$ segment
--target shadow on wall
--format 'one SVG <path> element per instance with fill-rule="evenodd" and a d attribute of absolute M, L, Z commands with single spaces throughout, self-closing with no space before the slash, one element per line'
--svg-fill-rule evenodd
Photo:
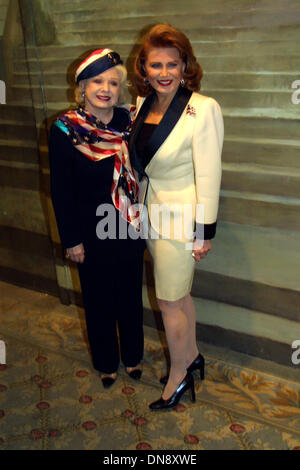
<path fill-rule="evenodd" d="M 31 31 L 33 36 L 32 41 L 33 44 L 39 46 L 54 44 L 56 43 L 56 28 L 51 17 L 49 13 L 49 0 L 20 0 L 20 7 L 23 13 L 24 20 L 23 27 Z M 28 35 L 25 36 L 28 38 Z"/>

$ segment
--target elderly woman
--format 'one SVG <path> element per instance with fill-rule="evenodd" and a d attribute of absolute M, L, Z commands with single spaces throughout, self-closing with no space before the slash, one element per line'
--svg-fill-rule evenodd
<path fill-rule="evenodd" d="M 138 113 L 132 133 L 129 146 L 133 164 L 140 174 L 140 178 L 148 183 L 146 198 L 150 229 L 147 245 L 153 259 L 156 294 L 162 314 L 170 354 L 171 364 L 169 376 L 162 378 L 161 382 L 166 384 L 161 398 L 150 405 L 152 411 L 175 406 L 184 392 L 189 389 L 191 394 L 191 400 L 195 400 L 193 377 L 191 373 L 198 368 L 202 380 L 204 376 L 204 358 L 198 351 L 195 328 L 196 320 L 195 309 L 190 294 L 194 272 L 195 262 L 204 258 L 212 247 L 211 239 L 215 236 L 221 173 L 221 153 L 223 138 L 223 122 L 220 107 L 214 99 L 198 94 L 202 72 L 194 56 L 190 42 L 183 33 L 168 25 L 155 25 L 145 37 L 135 62 L 135 77 L 139 96 L 137 109 Z M 170 225 L 166 234 L 163 222 L 159 216 L 158 209 L 169 208 Z M 184 230 L 179 231 L 181 219 Z"/>
<path fill-rule="evenodd" d="M 126 80 L 127 74 L 118 54 L 108 49 L 98 49 L 91 54 L 78 66 L 75 76 L 82 105 L 59 117 L 51 127 L 50 144 L 51 194 L 62 244 L 66 251 L 66 257 L 78 264 L 88 335 L 94 367 L 100 372 L 104 388 L 111 386 L 116 379 L 120 356 L 129 375 L 135 380 L 141 377 L 141 361 L 143 356 L 142 299 L 142 280 L 143 244 L 140 238 L 134 239 L 128 236 L 127 229 L 131 226 L 134 231 L 138 230 L 139 220 L 133 207 L 139 190 L 130 164 L 126 139 L 129 134 L 134 108 L 118 106 L 121 89 Z"/>

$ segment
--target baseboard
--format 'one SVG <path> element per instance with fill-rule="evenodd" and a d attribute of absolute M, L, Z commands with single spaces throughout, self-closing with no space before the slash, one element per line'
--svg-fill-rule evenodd
<path fill-rule="evenodd" d="M 0 280 L 17 286 L 48 294 L 56 297 L 60 297 L 59 293 L 59 289 L 56 280 L 45 278 L 39 275 L 35 275 L 30 273 L 21 271 L 11 268 L 3 266 L 0 266 Z"/>
<path fill-rule="evenodd" d="M 216 326 L 197 323 L 196 330 L 197 340 L 204 343 L 227 349 L 259 358 L 267 361 L 271 361 L 287 367 L 296 368 L 292 362 L 291 358 L 293 351 L 289 345 L 265 338 L 256 336 L 249 335 L 231 330 L 229 330 Z M 161 314 L 148 308 L 144 308 L 144 325 L 163 331 L 164 329 Z"/>

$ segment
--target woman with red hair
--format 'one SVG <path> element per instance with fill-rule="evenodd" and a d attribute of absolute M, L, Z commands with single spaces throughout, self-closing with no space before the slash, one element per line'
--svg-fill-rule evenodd
<path fill-rule="evenodd" d="M 135 80 L 139 96 L 137 103 L 137 115 L 129 145 L 132 164 L 139 173 L 141 183 L 145 182 L 144 201 L 149 215 L 143 219 L 146 230 L 147 245 L 153 259 L 156 295 L 163 319 L 170 353 L 171 365 L 169 375 L 160 379 L 165 385 L 162 397 L 150 405 L 150 409 L 158 410 L 175 406 L 184 392 L 190 389 L 191 401 L 195 401 L 193 371 L 199 368 L 201 379 L 204 379 L 204 359 L 198 350 L 196 339 L 196 313 L 190 293 L 194 274 L 195 262 L 204 258 L 212 247 L 211 239 L 215 236 L 221 175 L 221 155 L 223 139 L 223 121 L 220 107 L 214 99 L 198 93 L 203 72 L 195 57 L 189 40 L 182 32 L 168 25 L 160 24 L 151 28 L 143 42 L 135 62 Z M 167 208 L 170 223 L 166 234 L 164 221 L 159 216 Z"/>

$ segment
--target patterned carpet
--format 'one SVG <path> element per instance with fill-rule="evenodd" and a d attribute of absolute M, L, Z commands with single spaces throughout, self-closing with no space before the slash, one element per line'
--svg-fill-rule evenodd
<path fill-rule="evenodd" d="M 148 410 L 148 403 L 160 397 L 161 389 L 158 379 L 165 370 L 165 357 L 159 335 L 150 328 L 145 328 L 145 348 L 144 371 L 140 383 L 130 379 L 121 366 L 116 383 L 108 391 L 103 389 L 100 379 L 92 367 L 87 348 L 83 311 L 75 306 L 62 306 L 56 298 L 0 282 L 0 339 L 5 340 L 7 352 L 7 365 L 0 365 L 0 449 L 30 449 L 34 450 L 53 449 L 125 450 L 146 449 L 188 450 L 217 449 L 245 450 L 272 449 L 300 449 L 300 384 L 232 364 L 207 356 L 207 367 L 206 380 L 202 383 L 196 378 L 197 403 L 191 403 L 188 393 L 174 410 L 155 413 Z"/>

